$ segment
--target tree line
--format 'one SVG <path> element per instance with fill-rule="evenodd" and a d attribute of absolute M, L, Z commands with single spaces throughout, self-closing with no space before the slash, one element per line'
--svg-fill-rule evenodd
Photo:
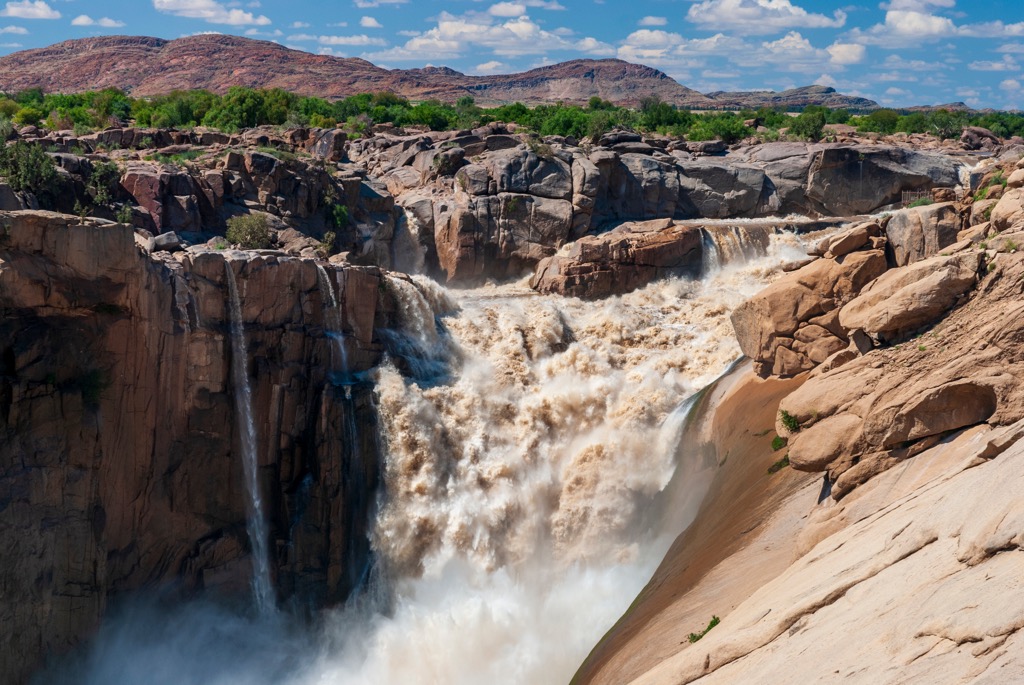
<path fill-rule="evenodd" d="M 203 90 L 177 91 L 151 98 L 133 98 L 117 88 L 76 94 L 54 94 L 35 89 L 0 96 L 0 137 L 6 137 L 14 125 L 38 125 L 53 130 L 74 130 L 79 135 L 110 126 L 132 123 L 140 127 L 185 128 L 204 126 L 229 132 L 261 125 L 330 127 L 343 126 L 353 137 L 365 133 L 372 125 L 421 126 L 434 130 L 468 129 L 492 122 L 515 123 L 539 134 L 596 138 L 615 127 L 672 135 L 696 141 L 719 139 L 731 143 L 754 134 L 765 140 L 792 139 L 819 140 L 827 135 L 826 124 L 848 124 L 860 131 L 883 133 L 929 133 L 944 139 L 958 137 L 965 126 L 981 126 L 1004 138 L 1024 134 L 1024 114 L 1004 112 L 971 113 L 959 111 L 902 112 L 885 108 L 859 115 L 840 109 L 811 106 L 798 113 L 768 108 L 735 112 L 692 112 L 650 97 L 635 108 L 620 107 L 594 96 L 587 105 L 545 104 L 532 107 L 517 103 L 490 108 L 479 107 L 469 95 L 451 104 L 433 100 L 414 102 L 389 92 L 359 94 L 333 101 L 317 97 L 300 96 L 283 90 L 234 87 L 222 95 Z"/>

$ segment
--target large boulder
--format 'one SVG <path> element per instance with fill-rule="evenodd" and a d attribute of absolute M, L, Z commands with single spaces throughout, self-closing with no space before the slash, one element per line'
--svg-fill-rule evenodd
<path fill-rule="evenodd" d="M 664 276 L 699 273 L 702 262 L 702 232 L 700 227 L 679 225 L 668 219 L 637 223 L 629 223 L 598 236 L 587 236 L 573 244 L 568 254 L 551 257 L 541 261 L 530 285 L 539 292 L 554 293 L 590 299 L 629 292 Z"/>
<path fill-rule="evenodd" d="M 573 206 L 568 201 L 511 193 L 501 193 L 494 196 L 471 197 L 465 202 L 441 203 L 435 206 L 434 223 L 434 237 L 439 265 L 446 274 L 449 282 L 474 280 L 487 277 L 499 277 L 518 274 L 553 253 L 567 241 L 572 226 Z"/>
<path fill-rule="evenodd" d="M 937 254 L 944 248 L 956 243 L 958 234 L 962 227 L 960 216 L 954 203 L 941 203 L 907 209 L 894 214 L 885 228 L 893 261 L 898 266 L 905 266 Z"/>
<path fill-rule="evenodd" d="M 766 187 L 767 179 L 763 170 L 751 165 L 730 163 L 717 158 L 703 158 L 694 162 L 681 164 L 682 172 L 680 179 L 683 213 L 692 218 L 735 218 L 755 215 Z"/>
<path fill-rule="evenodd" d="M 830 146 L 814 151 L 806 183 L 806 197 L 810 206 L 817 208 L 824 214 L 846 216 L 871 213 L 900 200 L 903 191 L 929 189 L 935 187 L 954 187 L 960 183 L 958 162 L 946 156 L 887 146 Z"/>
<path fill-rule="evenodd" d="M 496 192 L 507 193 L 528 194 L 544 198 L 560 200 L 571 200 L 573 191 L 573 178 L 570 164 L 554 156 L 542 157 L 528 150 L 520 149 L 498 151 L 488 155 L 482 163 L 487 169 L 491 178 L 496 182 Z"/>
<path fill-rule="evenodd" d="M 755 369 L 760 375 L 792 376 L 811 369 L 848 344 L 845 333 L 837 324 L 835 313 L 838 308 L 855 298 L 866 285 L 884 273 L 887 267 L 885 255 L 881 248 L 854 252 L 837 259 L 819 259 L 797 271 L 790 273 L 738 307 L 730 316 L 742 351 L 755 362 Z"/>
<path fill-rule="evenodd" d="M 839 319 L 841 325 L 848 330 L 862 330 L 874 339 L 885 342 L 896 340 L 933 321 L 954 306 L 962 296 L 975 285 L 983 253 L 971 252 L 946 257 L 938 256 L 884 274 L 840 310 Z"/>
<path fill-rule="evenodd" d="M 606 150 L 598 150 L 591 154 L 590 161 L 599 171 L 600 177 L 594 214 L 594 221 L 597 225 L 614 221 L 643 220 L 676 217 L 680 202 L 679 169 L 672 163 L 645 155 L 633 154 L 620 154 Z"/>
<path fill-rule="evenodd" d="M 994 229 L 1002 231 L 1024 224 L 1024 189 L 1012 189 L 1005 193 L 991 210 L 990 220 Z"/>

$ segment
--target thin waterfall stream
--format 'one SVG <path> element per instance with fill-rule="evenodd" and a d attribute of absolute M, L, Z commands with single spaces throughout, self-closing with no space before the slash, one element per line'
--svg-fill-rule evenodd
<path fill-rule="evenodd" d="M 252 549 L 253 568 L 252 589 L 254 603 L 260 615 L 272 612 L 275 606 L 274 592 L 270 572 L 268 541 L 269 536 L 258 479 L 258 442 L 252 404 L 252 392 L 247 369 L 248 355 L 238 287 L 230 261 L 225 261 L 225 270 L 230 300 L 230 326 L 232 350 L 231 367 L 235 406 L 239 427 L 239 435 L 246 489 L 248 496 L 247 521 L 247 531 Z"/>

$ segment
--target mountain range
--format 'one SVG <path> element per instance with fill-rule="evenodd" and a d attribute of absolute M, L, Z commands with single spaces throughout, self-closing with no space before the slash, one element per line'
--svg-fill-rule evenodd
<path fill-rule="evenodd" d="M 468 94 L 484 107 L 519 101 L 530 105 L 559 102 L 585 104 L 593 95 L 623 106 L 635 106 L 652 95 L 679 107 L 691 109 L 729 109 L 747 107 L 801 107 L 814 103 L 859 110 L 878 108 L 874 101 L 843 95 L 828 87 L 812 86 L 777 93 L 770 91 L 701 93 L 686 87 L 655 68 L 614 59 L 569 61 L 510 75 L 472 76 L 444 67 L 387 70 L 362 59 L 311 54 L 271 42 L 219 34 L 204 34 L 172 40 L 140 36 L 109 36 L 69 40 L 43 48 L 20 51 L 0 58 L 0 91 L 11 92 L 38 87 L 47 92 L 78 92 L 115 86 L 138 97 L 185 89 L 206 89 L 220 93 L 232 86 L 281 88 L 291 92 L 334 99 L 362 92 L 391 91 L 413 100 L 435 99 L 453 101 Z"/>

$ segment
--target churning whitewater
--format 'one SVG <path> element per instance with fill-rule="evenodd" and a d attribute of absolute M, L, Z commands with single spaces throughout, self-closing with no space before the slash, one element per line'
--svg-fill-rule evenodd
<path fill-rule="evenodd" d="M 319 685 L 434 683 L 450 685 L 567 683 L 582 660 L 643 587 L 670 544 L 693 517 L 711 473 L 690 453 L 682 428 L 688 408 L 683 401 L 719 376 L 740 354 L 729 320 L 729 312 L 780 274 L 780 264 L 806 255 L 796 235 L 740 227 L 709 232 L 717 257 L 709 260 L 703 280 L 674 279 L 658 282 L 634 293 L 597 302 L 536 295 L 524 282 L 451 292 L 422 277 L 390 276 L 386 284 L 399 306 L 402 327 L 385 335 L 389 357 L 374 377 L 386 454 L 384 487 L 372 539 L 378 566 L 372 582 L 348 607 L 325 613 L 316 627 L 297 626 L 283 612 L 269 616 L 240 616 L 225 609 L 197 604 L 168 613 L 136 606 L 109 622 L 76 669 L 73 681 L 92 684 Z"/>

